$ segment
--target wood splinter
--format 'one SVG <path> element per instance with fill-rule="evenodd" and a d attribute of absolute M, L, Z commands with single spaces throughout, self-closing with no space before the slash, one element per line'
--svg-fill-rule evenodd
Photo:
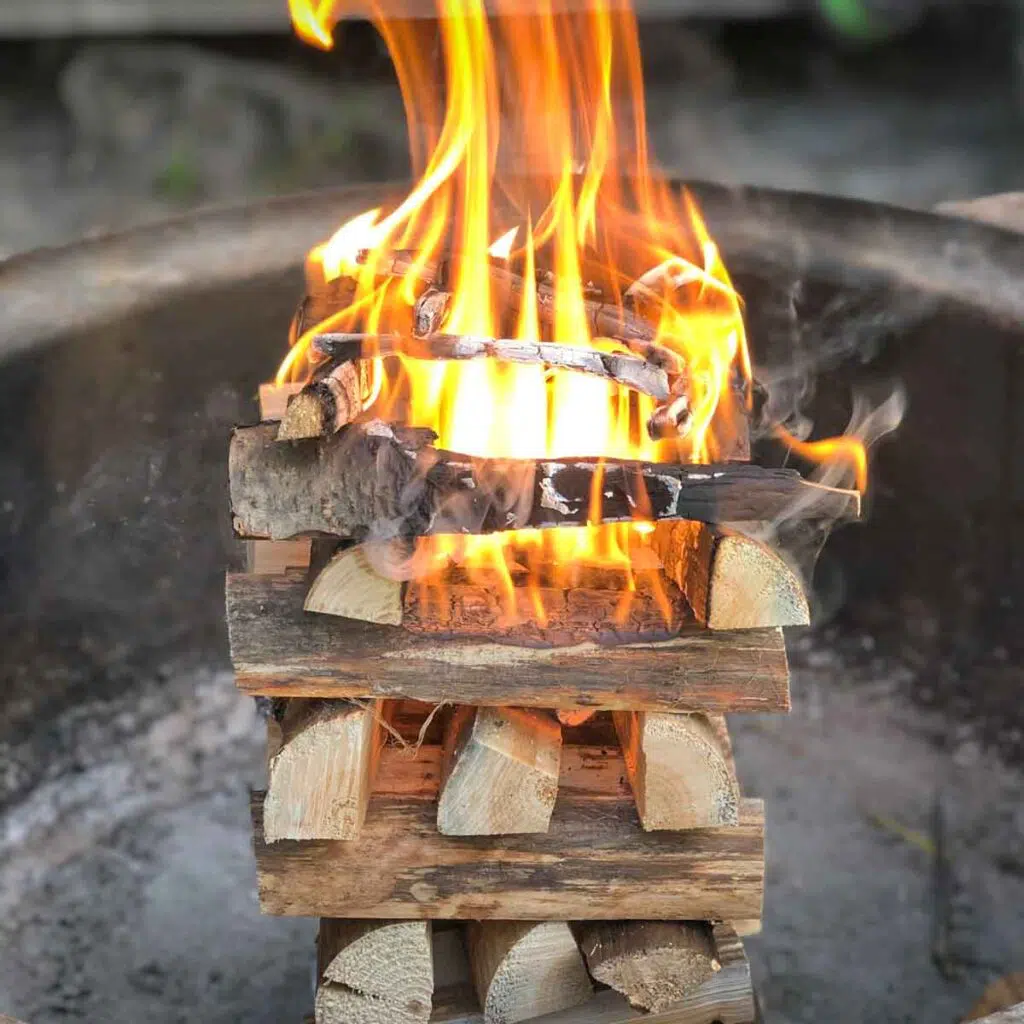
<path fill-rule="evenodd" d="M 562 745 L 561 732 L 557 723 L 546 713 L 505 707 L 459 707 L 451 719 L 446 737 L 442 780 L 437 813 L 438 832 L 453 836 L 546 833 L 557 797 Z"/>
<path fill-rule="evenodd" d="M 623 994 L 633 1007 L 655 1013 L 669 1008 L 697 990 L 721 969 L 710 925 L 704 922 L 666 922 L 625 921 L 588 923 L 581 928 L 580 945 L 591 974 L 597 980 Z"/>
<path fill-rule="evenodd" d="M 473 980 L 483 1012 L 484 1024 L 513 1024 L 585 1003 L 592 996 L 592 987 L 584 962 L 568 924 L 560 921 L 533 922 L 491 921 L 469 923 L 467 930 L 467 944 Z"/>
<path fill-rule="evenodd" d="M 356 921 L 321 918 L 318 940 L 318 984 L 315 1002 L 315 1024 L 427 1024 L 430 1018 L 434 985 L 430 921 Z"/>
<path fill-rule="evenodd" d="M 280 723 L 272 723 L 268 765 L 269 784 L 264 809 L 264 834 L 267 842 L 322 839 L 349 840 L 357 838 L 364 822 L 383 737 L 380 725 L 382 701 L 376 700 L 360 705 L 347 700 L 297 699 L 289 700 Z"/>
<path fill-rule="evenodd" d="M 737 825 L 739 820 L 740 793 L 728 746 L 728 734 L 722 717 L 699 714 L 617 711 L 612 714 L 642 825 L 646 831 L 678 830 Z"/>

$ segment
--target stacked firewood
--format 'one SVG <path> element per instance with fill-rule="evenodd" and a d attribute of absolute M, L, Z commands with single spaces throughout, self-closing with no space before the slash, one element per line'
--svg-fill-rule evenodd
<path fill-rule="evenodd" d="M 639 478 L 654 522 L 647 566 L 671 605 L 670 614 L 638 584 L 625 622 L 617 615 L 623 584 L 599 570 L 535 579 L 512 624 L 485 572 L 445 571 L 442 601 L 424 601 L 422 587 L 377 572 L 375 523 L 390 523 L 389 543 L 410 546 L 418 537 L 467 529 L 456 512 L 475 500 L 470 521 L 477 532 L 586 522 L 595 464 L 586 459 L 531 464 L 513 478 L 531 480 L 527 499 L 503 506 L 499 488 L 481 486 L 482 461 L 435 449 L 430 433 L 359 418 L 366 355 L 387 349 L 389 338 L 334 335 L 319 342 L 327 362 L 311 385 L 264 389 L 260 425 L 236 429 L 231 445 L 230 484 L 235 531 L 249 543 L 248 571 L 227 576 L 227 619 L 237 683 L 247 693 L 268 699 L 268 787 L 251 801 L 261 906 L 266 913 L 320 917 L 316 1022 L 665 1022 L 742 1024 L 755 1018 L 750 973 L 739 936 L 759 930 L 764 887 L 764 818 L 762 802 L 741 797 L 724 714 L 789 710 L 788 670 L 781 627 L 809 621 L 802 585 L 782 556 L 736 526 L 774 517 L 810 487 L 795 473 L 731 460 L 708 466 L 602 462 L 605 521 L 632 519 Z M 443 297 L 416 306 L 424 357 L 530 360 L 629 383 L 672 404 L 674 370 L 622 309 L 616 326 L 635 351 L 602 361 L 556 346 L 440 336 L 432 310 L 446 306 Z M 828 516 L 857 514 L 856 494 L 815 488 L 815 509 Z M 316 324 L 326 314 L 312 293 L 298 314 Z M 546 611 L 542 625 L 531 611 L 539 593 Z M 613 316 L 594 298 L 592 316 Z"/>

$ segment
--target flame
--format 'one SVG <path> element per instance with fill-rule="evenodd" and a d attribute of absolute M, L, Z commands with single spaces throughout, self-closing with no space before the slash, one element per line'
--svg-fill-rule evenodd
<path fill-rule="evenodd" d="M 432 51 L 418 42 L 410 22 L 386 20 L 376 0 L 363 0 L 394 61 L 406 108 L 416 184 L 392 210 L 371 209 L 344 224 L 309 256 L 307 271 L 329 282 L 343 276 L 355 285 L 350 306 L 295 338 L 277 380 L 301 379 L 309 370 L 309 342 L 319 330 L 343 329 L 409 335 L 414 303 L 441 266 L 450 295 L 445 332 L 559 342 L 622 352 L 623 344 L 599 335 L 592 312 L 596 302 L 633 313 L 656 325 L 654 342 L 682 358 L 689 370 L 690 431 L 679 438 L 652 440 L 645 428 L 657 402 L 600 378 L 496 361 L 432 362 L 407 358 L 377 360 L 364 406 L 376 415 L 434 429 L 441 447 L 479 457 L 535 459 L 585 455 L 619 459 L 707 462 L 720 456 L 742 424 L 751 373 L 740 303 L 720 254 L 691 198 L 678 195 L 650 172 L 637 25 L 632 11 L 613 0 L 592 0 L 582 11 L 555 13 L 551 0 L 538 0 L 534 17 L 516 16 L 517 0 L 440 0 L 436 0 L 445 82 L 438 83 Z M 526 571 L 528 601 L 536 618 L 545 620 L 539 577 L 570 587 L 580 564 L 622 569 L 627 594 L 635 588 L 633 565 L 653 529 L 638 507 L 634 524 L 600 525 L 603 494 L 599 472 L 590 497 L 590 525 L 569 529 L 429 538 L 418 546 L 413 573 L 424 578 L 455 561 L 498 574 L 511 622 L 518 612 L 514 576 Z M 345 0 L 288 0 L 295 31 L 313 45 L 330 49 L 334 27 L 347 8 Z M 512 295 L 494 274 L 495 264 L 515 271 L 522 286 Z M 530 173 L 517 177 L 514 160 Z"/>

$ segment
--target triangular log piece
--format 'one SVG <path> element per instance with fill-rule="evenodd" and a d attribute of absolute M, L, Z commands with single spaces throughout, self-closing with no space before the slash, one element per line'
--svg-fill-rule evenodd
<path fill-rule="evenodd" d="M 258 399 L 261 421 L 267 422 L 280 421 L 284 415 L 290 398 L 302 390 L 303 384 L 289 382 L 284 384 L 266 383 L 259 385 Z"/>
<path fill-rule="evenodd" d="M 383 702 L 374 700 L 359 704 L 344 700 L 298 699 L 289 699 L 280 722 L 272 724 L 268 770 L 269 782 L 264 813 L 265 840 L 271 843 L 286 839 L 301 840 L 324 839 L 353 840 L 363 826 L 383 737 L 380 724 Z"/>
<path fill-rule="evenodd" d="M 310 382 L 289 400 L 277 433 L 277 441 L 293 441 L 328 436 L 354 420 L 361 412 L 366 374 L 365 365 L 345 361 L 333 367 L 329 373 Z"/>
<path fill-rule="evenodd" d="M 623 994 L 635 1008 L 656 1012 L 666 1009 L 696 990 L 721 969 L 710 926 L 704 922 L 667 922 L 626 921 L 589 923 L 581 928 L 580 945 L 591 973 L 595 979 Z"/>
<path fill-rule="evenodd" d="M 434 704 L 442 702 L 540 707 L 778 712 L 789 708 L 789 674 L 781 630 L 713 631 L 694 624 L 669 641 L 605 646 L 591 642 L 566 648 L 517 647 L 479 638 L 449 639 L 409 633 L 403 628 L 304 613 L 303 604 L 307 589 L 304 572 L 271 577 L 232 573 L 227 576 L 226 605 L 229 637 L 237 684 L 246 693 L 265 696 L 386 697 L 401 696 Z"/>
<path fill-rule="evenodd" d="M 304 607 L 306 611 L 337 616 L 386 625 L 400 625 L 402 621 L 402 583 L 380 575 L 370 564 L 361 545 L 341 551 L 335 555 L 315 578 L 305 598 Z"/>
<path fill-rule="evenodd" d="M 430 1017 L 434 984 L 433 977 L 430 922 L 426 921 L 358 921 L 321 919 L 318 939 L 318 984 L 315 1003 L 315 1024 L 426 1024 Z"/>
<path fill-rule="evenodd" d="M 592 985 L 572 932 L 565 922 L 530 922 L 490 921 L 469 923 L 466 935 L 471 970 L 485 1024 L 514 1024 L 584 1003 L 592 996 Z"/>
<path fill-rule="evenodd" d="M 771 626 L 808 625 L 809 609 L 800 579 L 784 560 L 768 546 L 743 534 L 692 521 L 656 524 L 651 543 L 662 561 L 665 573 L 683 591 L 697 619 L 713 629 L 744 629 Z"/>
<path fill-rule="evenodd" d="M 437 819 L 439 833 L 452 836 L 513 834 L 546 832 L 557 796 L 562 744 L 560 725 L 547 713 L 513 708 L 460 706 L 451 718 L 445 743 L 444 764 Z"/>
<path fill-rule="evenodd" d="M 252 797 L 261 908 L 271 914 L 365 918 L 518 920 L 745 920 L 761 917 L 764 880 L 763 805 L 757 800 L 741 800 L 738 825 L 670 833 L 642 831 L 619 751 L 608 747 L 563 747 L 558 798 L 547 833 L 464 838 L 444 836 L 437 831 L 437 801 L 443 751 L 438 746 L 421 746 L 414 758 L 397 746 L 385 746 L 369 812 L 359 837 L 349 842 L 265 842 L 262 835 L 262 793 Z"/>
<path fill-rule="evenodd" d="M 723 742 L 724 721 L 713 722 L 708 715 L 618 711 L 613 716 L 641 822 L 645 830 L 679 830 L 734 825 L 738 823 L 740 794 L 730 754 Z"/>

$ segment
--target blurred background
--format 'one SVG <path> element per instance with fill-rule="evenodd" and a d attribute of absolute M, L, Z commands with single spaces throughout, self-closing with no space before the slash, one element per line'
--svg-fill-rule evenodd
<path fill-rule="evenodd" d="M 300 43 L 289 31 L 285 0 L 216 0 L 155 3 L 151 0 L 0 0 L 0 256 L 133 224 L 206 203 L 231 201 L 351 181 L 401 177 L 407 172 L 402 109 L 384 48 L 364 22 L 341 26 L 335 51 L 324 54 Z M 1017 187 L 1024 150 L 1021 49 L 1023 0 L 640 0 L 650 120 L 656 153 L 664 165 L 680 175 L 837 193 L 917 206 Z"/>

